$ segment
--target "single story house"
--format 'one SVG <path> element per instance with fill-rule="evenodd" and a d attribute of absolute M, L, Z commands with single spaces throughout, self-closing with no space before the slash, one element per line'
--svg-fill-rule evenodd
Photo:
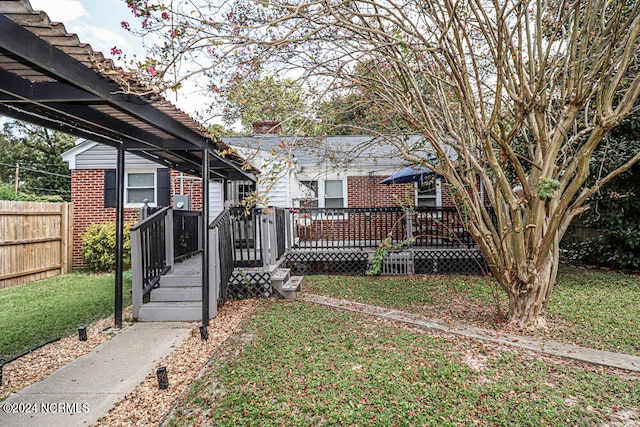
<path fill-rule="evenodd" d="M 407 166 L 394 144 L 384 140 L 376 141 L 370 135 L 356 135 L 309 137 L 285 136 L 279 134 L 279 126 L 273 122 L 255 123 L 253 136 L 223 137 L 224 142 L 237 150 L 239 154 L 251 160 L 255 167 L 262 171 L 263 175 L 257 184 L 257 192 L 268 199 L 266 204 L 279 207 L 309 207 L 332 208 L 371 207 L 389 207 L 401 204 L 418 206 L 447 207 L 454 206 L 454 201 L 439 177 L 426 180 L 421 186 L 413 182 L 405 184 L 379 185 L 380 181 Z M 231 200 L 239 200 L 244 192 L 231 189 Z M 409 144 L 414 144 L 422 139 L 417 136 L 407 136 Z M 250 183 L 238 183 L 241 187 Z M 432 154 L 425 151 L 424 157 Z"/>
<path fill-rule="evenodd" d="M 439 207 L 454 207 L 452 198 L 440 178 L 432 178 L 422 186 L 415 183 L 380 185 L 380 181 L 406 166 L 394 145 L 382 142 L 371 144 L 372 137 L 365 135 L 306 137 L 283 136 L 278 133 L 279 126 L 268 122 L 254 124 L 254 136 L 222 137 L 221 140 L 250 161 L 263 175 L 256 185 L 250 181 L 210 181 L 210 218 L 215 218 L 227 204 L 236 204 L 256 189 L 265 205 L 280 207 L 354 208 L 389 207 L 404 205 Z M 83 139 L 73 148 L 62 154 L 72 172 L 71 197 L 74 204 L 74 267 L 84 266 L 81 253 L 83 235 L 91 224 L 112 221 L 114 217 L 116 152 L 114 148 Z M 149 206 L 172 206 L 179 209 L 200 209 L 202 200 L 199 179 L 161 166 L 146 159 L 127 153 L 125 159 L 125 221 L 138 222 L 140 208 L 146 199 Z"/>

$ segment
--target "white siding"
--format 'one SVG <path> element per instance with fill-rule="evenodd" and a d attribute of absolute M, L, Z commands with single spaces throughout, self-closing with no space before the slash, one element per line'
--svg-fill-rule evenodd
<path fill-rule="evenodd" d="M 209 187 L 209 215 L 210 221 L 214 219 L 221 213 L 224 208 L 223 191 L 223 184 L 220 182 L 210 182 Z"/>
<path fill-rule="evenodd" d="M 277 182 L 273 186 L 268 193 L 262 185 L 258 184 L 258 190 L 261 195 L 268 197 L 268 205 L 276 207 L 292 207 L 292 201 L 290 195 L 290 191 L 289 184 L 290 180 L 289 173 L 287 171 L 277 178 Z"/>
<path fill-rule="evenodd" d="M 113 147 L 101 144 L 99 144 L 81 153 L 76 156 L 76 169 L 115 169 L 117 165 L 117 150 Z M 163 166 L 151 161 L 130 153 L 125 153 L 125 167 L 128 169 L 158 168 Z"/>

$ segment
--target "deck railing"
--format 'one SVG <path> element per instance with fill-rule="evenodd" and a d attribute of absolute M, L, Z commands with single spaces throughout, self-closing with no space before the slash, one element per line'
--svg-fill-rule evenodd
<path fill-rule="evenodd" d="M 169 271 L 173 263 L 173 243 L 170 235 L 173 221 L 173 211 L 169 208 L 164 208 L 155 212 L 139 223 L 131 227 L 130 231 L 131 237 L 131 253 L 133 269 L 132 287 L 132 303 L 134 311 L 133 315 L 137 318 L 137 310 L 151 291 L 159 282 L 161 276 Z"/>
<path fill-rule="evenodd" d="M 233 255 L 234 265 L 238 267 L 257 267 L 263 265 L 262 251 L 261 247 L 262 225 L 262 208 L 257 208 L 247 209 L 240 207 L 229 208 L 231 223 L 231 241 L 233 249 Z"/>
<path fill-rule="evenodd" d="M 418 247 L 444 248 L 459 247 L 470 247 L 476 245 L 466 229 L 465 221 L 455 208 L 442 208 L 416 207 L 409 209 L 398 207 L 384 207 L 382 208 L 303 208 L 289 209 L 292 219 L 294 248 L 319 250 L 340 248 L 351 249 L 360 249 L 375 248 L 390 235 L 394 243 L 406 241 L 408 245 Z"/>
<path fill-rule="evenodd" d="M 228 296 L 227 287 L 229 280 L 233 274 L 234 266 L 234 251 L 232 243 L 233 238 L 232 227 L 232 216 L 229 208 L 227 208 L 215 219 L 209 224 L 210 244 L 210 268 L 213 282 L 219 290 L 215 298 L 217 301 L 217 307 L 221 308 L 227 300 Z"/>
<path fill-rule="evenodd" d="M 273 264 L 285 254 L 287 249 L 287 240 L 290 236 L 288 229 L 289 218 L 287 209 L 270 207 L 246 209 L 239 207 L 234 207 L 230 209 L 234 263 L 236 267 L 260 267 Z"/>
<path fill-rule="evenodd" d="M 173 210 L 174 256 L 176 262 L 194 255 L 202 250 L 201 237 L 201 211 L 195 211 Z"/>

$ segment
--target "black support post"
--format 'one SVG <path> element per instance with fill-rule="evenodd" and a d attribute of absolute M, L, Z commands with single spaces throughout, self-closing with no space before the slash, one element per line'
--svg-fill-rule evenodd
<path fill-rule="evenodd" d="M 209 171 L 210 165 L 209 150 L 203 150 L 202 169 L 202 246 L 202 325 L 206 327 L 209 323 L 209 257 L 210 253 L 209 248 L 209 235 L 208 231 L 209 217 L 209 189 L 210 175 Z"/>
<path fill-rule="evenodd" d="M 124 147 L 120 145 L 117 151 L 116 188 L 116 250 L 115 283 L 115 295 L 114 308 L 115 328 L 118 329 L 122 328 L 123 298 L 123 268 L 124 220 L 124 182 L 125 154 Z"/>

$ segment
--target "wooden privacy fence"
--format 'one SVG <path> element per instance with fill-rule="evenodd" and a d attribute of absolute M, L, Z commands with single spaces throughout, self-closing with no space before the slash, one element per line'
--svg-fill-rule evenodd
<path fill-rule="evenodd" d="M 5 288 L 70 272 L 72 266 L 73 212 L 72 203 L 57 203 L 0 201 L 0 288 Z"/>

